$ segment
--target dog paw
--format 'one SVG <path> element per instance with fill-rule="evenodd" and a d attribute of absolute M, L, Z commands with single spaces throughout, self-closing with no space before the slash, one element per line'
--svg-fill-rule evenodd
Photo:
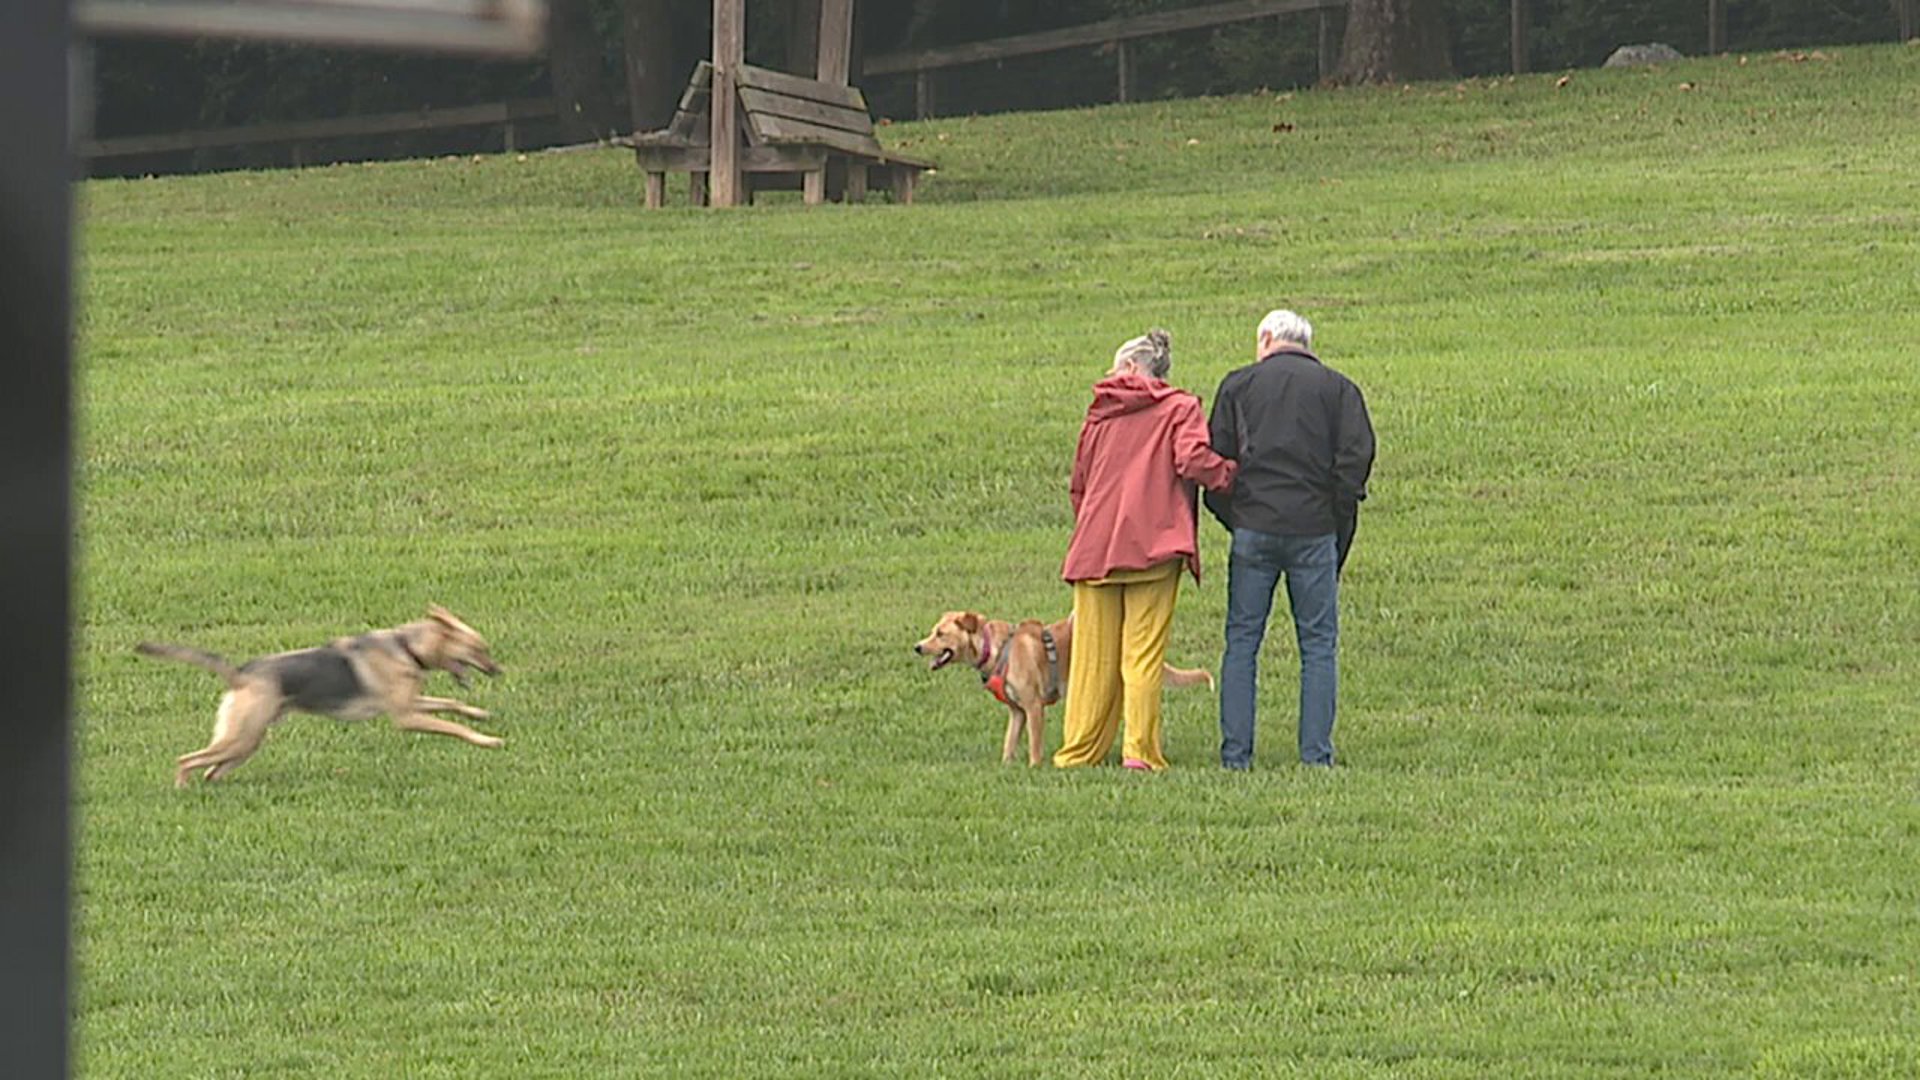
<path fill-rule="evenodd" d="M 483 736 L 475 744 L 487 748 L 503 748 L 505 744 L 505 739 L 497 737 Z"/>

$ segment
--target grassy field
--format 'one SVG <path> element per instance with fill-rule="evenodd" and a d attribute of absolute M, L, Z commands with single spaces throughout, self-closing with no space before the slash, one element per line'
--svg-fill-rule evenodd
<path fill-rule="evenodd" d="M 942 163 L 919 206 L 642 213 L 632 163 L 614 154 L 502 156 L 83 187 L 78 1065 L 95 1077 L 1075 1076 L 1526 1077 L 1904 1077 L 1920 1074 L 1920 376 L 1920 48 L 1884 47 L 1805 62 L 1726 58 L 1662 70 L 1211 100 L 893 126 L 888 137 Z M 1247 355 L 1259 315 L 1284 303 L 1315 319 L 1321 353 L 1366 389 L 1383 448 L 1345 591 L 1341 771 L 1292 767 L 1294 658 L 1284 624 L 1268 646 L 1257 771 L 1221 774 L 1213 702 L 1170 693 L 1166 775 L 1000 767 L 1000 712 L 965 672 L 928 673 L 907 648 L 945 608 L 1045 617 L 1065 612 L 1066 474 L 1088 388 L 1120 341 L 1158 323 L 1175 332 L 1174 380 L 1205 395 Z M 227 783 L 175 792 L 170 762 L 206 739 L 218 683 L 132 654 L 149 636 L 246 656 L 413 618 L 437 599 L 488 633 L 509 674 L 471 692 L 506 751 L 311 718 L 290 721 Z M 1184 591 L 1173 644 L 1179 662 L 1218 663 L 1225 535 L 1206 522 L 1207 580 Z"/>

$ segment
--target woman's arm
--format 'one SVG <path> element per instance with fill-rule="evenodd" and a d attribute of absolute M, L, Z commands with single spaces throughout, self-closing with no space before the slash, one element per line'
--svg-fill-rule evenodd
<path fill-rule="evenodd" d="M 1182 478 L 1199 484 L 1213 491 L 1224 491 L 1230 489 L 1237 471 L 1237 463 L 1214 452 L 1208 425 L 1201 417 L 1198 397 L 1193 397 L 1183 407 L 1173 429 L 1173 454 L 1176 473 Z"/>

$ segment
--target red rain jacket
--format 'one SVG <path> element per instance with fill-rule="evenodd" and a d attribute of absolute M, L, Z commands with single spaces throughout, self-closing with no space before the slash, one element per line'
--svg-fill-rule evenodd
<path fill-rule="evenodd" d="M 1069 487 L 1076 521 L 1061 575 L 1067 582 L 1097 580 L 1119 571 L 1146 569 L 1182 557 L 1197 582 L 1200 572 L 1196 533 L 1196 482 L 1214 490 L 1231 488 L 1237 464 L 1213 452 L 1200 401 L 1196 395 L 1137 373 L 1109 377 L 1095 384 L 1093 400 L 1081 433 Z"/>

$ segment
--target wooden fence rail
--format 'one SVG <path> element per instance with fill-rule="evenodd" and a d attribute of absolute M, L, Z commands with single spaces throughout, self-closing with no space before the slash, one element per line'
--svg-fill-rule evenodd
<path fill-rule="evenodd" d="M 1320 77 L 1328 77 L 1337 63 L 1337 41 L 1331 15 L 1347 7 L 1347 0 L 1235 0 L 1203 6 L 1113 19 L 1021 35 L 917 51 L 878 54 L 869 58 L 863 68 L 865 75 L 914 74 L 916 86 L 916 116 L 924 118 L 934 110 L 932 73 L 941 69 L 1086 47 L 1111 47 L 1116 55 L 1118 101 L 1131 100 L 1132 68 L 1126 46 L 1128 41 L 1276 16 L 1308 12 L 1319 13 L 1318 58 Z"/>
<path fill-rule="evenodd" d="M 89 140 L 80 143 L 80 155 L 92 162 L 126 157 L 276 143 L 293 143 L 295 164 L 301 161 L 300 144 L 310 141 L 346 137 L 382 135 L 497 125 L 503 128 L 503 146 L 510 151 L 516 148 L 518 123 L 551 118 L 556 114 L 552 99 L 538 98 L 460 107 L 341 117 L 337 118 Z"/>

